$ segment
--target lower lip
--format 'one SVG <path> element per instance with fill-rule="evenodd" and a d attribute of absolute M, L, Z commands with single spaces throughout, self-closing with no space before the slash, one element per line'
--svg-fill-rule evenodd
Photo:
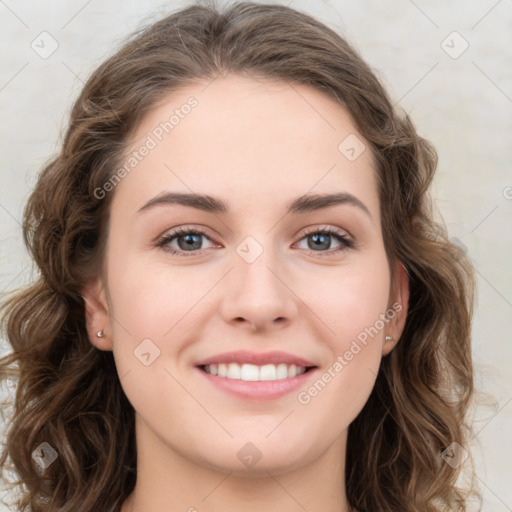
<path fill-rule="evenodd" d="M 312 369 L 300 375 L 294 377 L 272 381 L 247 381 L 216 376 L 197 368 L 198 371 L 212 384 L 221 390 L 236 396 L 249 399 L 262 400 L 268 400 L 278 398 L 301 388 L 316 370 Z"/>

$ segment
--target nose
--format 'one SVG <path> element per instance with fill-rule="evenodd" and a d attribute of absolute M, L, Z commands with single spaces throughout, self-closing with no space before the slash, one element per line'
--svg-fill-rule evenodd
<path fill-rule="evenodd" d="M 297 297 L 288 284 L 287 274 L 270 251 L 264 251 L 254 262 L 248 263 L 236 255 L 234 267 L 226 278 L 221 308 L 221 314 L 225 321 L 234 325 L 239 325 L 251 331 L 257 332 L 282 328 L 291 323 L 298 313 Z"/>

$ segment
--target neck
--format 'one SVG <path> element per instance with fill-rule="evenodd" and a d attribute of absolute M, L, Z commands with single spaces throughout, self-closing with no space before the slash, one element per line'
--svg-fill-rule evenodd
<path fill-rule="evenodd" d="M 190 460 L 174 449 L 163 443 L 136 414 L 137 448 L 137 481 L 134 491 L 123 504 L 121 512 L 237 512 L 242 509 L 246 512 L 303 512 L 307 510 L 321 510 L 325 512 L 352 512 L 346 499 L 344 465 L 346 441 L 346 431 L 340 435 L 324 454 L 298 468 L 283 470 L 264 469 L 250 473 L 240 474 L 234 471 L 215 468 Z"/>

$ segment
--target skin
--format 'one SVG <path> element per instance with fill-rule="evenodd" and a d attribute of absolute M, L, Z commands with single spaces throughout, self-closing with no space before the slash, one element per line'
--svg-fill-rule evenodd
<path fill-rule="evenodd" d="M 230 75 L 207 84 L 195 84 L 170 94 L 142 120 L 129 149 L 137 149 L 150 132 L 193 95 L 199 103 L 114 189 L 103 276 L 84 287 L 91 341 L 99 350 L 112 350 L 123 389 L 136 411 L 138 474 L 136 488 L 123 505 L 122 511 L 243 511 L 293 512 L 306 510 L 349 511 L 344 484 L 344 466 L 348 427 L 361 410 L 372 391 L 381 359 L 393 349 L 404 328 L 409 293 L 407 276 L 399 264 L 392 284 L 381 231 L 375 165 L 369 147 L 352 162 L 337 147 L 351 133 L 364 142 L 346 111 L 322 93 L 310 87 Z M 304 390 L 329 369 L 364 329 L 370 327 L 396 302 L 403 307 L 308 404 L 300 404 L 295 391 L 273 400 L 247 400 L 216 389 L 194 366 L 201 359 L 224 352 L 243 349 L 258 352 L 281 350 L 313 361 L 319 368 Z M 180 205 L 162 205 L 137 212 L 147 201 L 164 191 L 205 193 L 230 203 L 230 213 L 215 214 Z M 287 202 L 306 193 L 347 192 L 357 197 L 371 213 L 347 203 L 316 211 L 284 215 Z M 177 227 L 202 227 L 205 232 L 199 255 L 171 255 L 155 245 L 159 238 Z M 312 250 L 303 229 L 333 227 L 354 239 L 356 246 L 329 255 L 330 247 Z M 264 251 L 253 263 L 247 263 L 235 250 L 250 235 Z M 161 353 L 148 367 L 133 354 L 143 339 L 150 339 Z M 262 456 L 255 465 L 245 466 L 236 455 L 250 441 Z M 332 236 L 331 249 L 342 245 Z M 177 238 L 170 245 L 179 251 Z M 106 337 L 95 337 L 102 328 Z"/>

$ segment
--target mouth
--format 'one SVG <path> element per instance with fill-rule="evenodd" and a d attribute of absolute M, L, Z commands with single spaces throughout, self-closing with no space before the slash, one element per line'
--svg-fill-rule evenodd
<path fill-rule="evenodd" d="M 270 352 L 263 354 L 243 351 L 221 354 L 199 362 L 196 367 L 208 382 L 220 390 L 235 396 L 259 401 L 277 398 L 305 386 L 307 382 L 319 367 L 305 359 L 282 352 Z"/>
<path fill-rule="evenodd" d="M 254 364 L 221 363 L 219 364 L 201 365 L 199 368 L 209 375 L 235 380 L 240 380 L 248 382 L 276 381 L 293 378 L 312 370 L 316 366 L 300 366 L 293 364 L 289 365 L 285 363 L 275 364 L 256 365 Z"/>

